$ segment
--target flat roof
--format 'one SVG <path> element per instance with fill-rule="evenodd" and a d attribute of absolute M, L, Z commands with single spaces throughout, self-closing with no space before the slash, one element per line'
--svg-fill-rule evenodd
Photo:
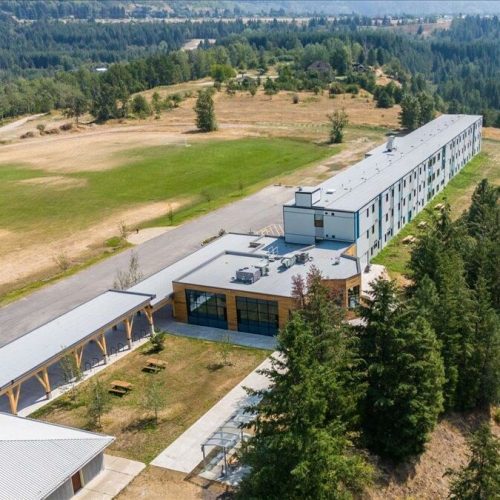
<path fill-rule="evenodd" d="M 105 331 L 122 319 L 150 303 L 153 295 L 133 293 L 122 291 L 110 290 L 80 305 L 58 317 L 31 331 L 0 348 L 0 390 L 4 389 L 22 377 L 39 369 L 57 357 L 64 349 L 68 349 L 100 331 Z"/>
<path fill-rule="evenodd" d="M 450 141 L 458 135 L 466 128 L 482 118 L 478 115 L 462 115 L 442 115 L 418 129 L 403 137 L 396 137 L 394 144 L 395 149 L 388 153 L 385 143 L 370 151 L 369 156 L 327 180 L 317 186 L 322 188 L 322 193 L 320 199 L 312 207 L 353 212 L 360 209 L 382 192 L 407 174 L 416 166 L 438 151 L 446 143 Z M 295 200 L 291 200 L 285 206 L 295 206 Z"/>
<path fill-rule="evenodd" d="M 187 285 L 244 291 L 253 293 L 288 297 L 292 296 L 293 284 L 292 277 L 299 275 L 305 278 L 313 266 L 319 269 L 325 279 L 345 279 L 360 273 L 359 263 L 357 258 L 342 255 L 349 245 L 336 242 L 322 242 L 315 246 L 311 246 L 288 244 L 281 238 L 271 238 L 267 237 L 263 239 L 264 245 L 253 253 L 240 253 L 232 251 L 225 251 L 175 280 L 175 282 Z M 253 283 L 242 282 L 236 279 L 236 271 L 243 268 L 262 265 L 267 265 L 270 272 Z M 282 258 L 290 257 L 306 251 L 309 255 L 309 259 L 304 263 L 296 263 L 287 269 L 282 263 Z"/>
<path fill-rule="evenodd" d="M 226 250 L 241 251 L 252 251 L 251 243 L 259 239 L 259 235 L 229 233 L 204 246 L 195 252 L 183 258 L 160 271 L 155 273 L 129 289 L 129 291 L 136 293 L 154 293 L 156 297 L 151 302 L 153 307 L 170 297 L 173 292 L 172 282 L 181 276 L 187 273 L 198 266 L 202 263 L 208 261 Z"/>
<path fill-rule="evenodd" d="M 68 427 L 0 413 L 0 500 L 46 498 L 73 475 L 113 442 L 114 438 Z"/>

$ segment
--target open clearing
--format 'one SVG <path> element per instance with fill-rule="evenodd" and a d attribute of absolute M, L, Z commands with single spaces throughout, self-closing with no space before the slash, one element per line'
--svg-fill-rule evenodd
<path fill-rule="evenodd" d="M 487 178 L 492 184 L 500 185 L 500 140 L 483 139 L 482 153 L 465 166 L 461 172 L 448 183 L 444 190 L 429 203 L 429 211 L 437 204 L 446 201 L 450 204 L 452 218 L 457 218 L 467 209 L 471 201 L 471 196 L 476 186 L 483 178 Z M 403 284 L 407 281 L 405 276 L 408 271 L 407 266 L 410 258 L 411 246 L 402 244 L 402 239 L 409 235 L 418 236 L 420 231 L 417 226 L 420 222 L 428 217 L 428 211 L 423 211 L 410 223 L 406 225 L 390 243 L 373 259 L 373 263 L 385 265 L 392 278 Z"/>
<path fill-rule="evenodd" d="M 112 250 L 105 245 L 106 240 L 119 234 L 119 227 L 122 223 L 133 229 L 138 226 L 176 224 L 189 216 L 200 214 L 251 192 L 271 182 L 313 184 L 358 159 L 375 144 L 381 142 L 388 128 L 396 128 L 399 109 L 378 110 L 368 94 L 342 95 L 330 100 L 327 95 L 300 94 L 300 103 L 292 105 L 292 93 L 283 92 L 271 97 L 259 92 L 255 97 L 239 93 L 233 96 L 220 91 L 215 98 L 219 131 L 209 134 L 193 134 L 195 93 L 177 108 L 162 114 L 160 119 L 113 121 L 104 125 L 81 125 L 68 132 L 20 140 L 20 135 L 43 123 L 48 131 L 69 121 L 58 114 L 38 116 L 0 132 L 0 237 L 0 263 L 3 269 L 0 278 L 0 294 L 17 289 L 36 279 L 42 280 L 61 271 L 54 261 L 62 257 L 74 266 Z M 321 145 L 328 136 L 326 113 L 344 107 L 352 120 L 342 150 Z M 205 80 L 156 89 L 163 95 L 198 90 L 212 82 Z M 175 211 L 175 222 L 168 214 Z"/>
<path fill-rule="evenodd" d="M 111 366 L 98 376 L 107 389 L 112 380 L 123 380 L 133 384 L 132 392 L 122 397 L 113 396 L 111 409 L 103 417 L 100 432 L 117 437 L 107 452 L 120 456 L 148 463 L 200 417 L 269 355 L 268 351 L 228 345 L 230 366 L 221 366 L 221 344 L 168 335 L 163 352 L 152 354 L 148 353 L 149 343 Z M 75 389 L 76 395 L 73 401 L 69 392 L 30 416 L 43 420 L 80 428 L 88 428 L 86 413 L 86 392 L 89 382 L 85 382 Z M 153 381 L 158 382 L 166 398 L 165 408 L 160 411 L 157 427 L 151 420 L 152 414 L 143 408 L 144 389 Z M 142 369 L 147 359 L 152 356 L 167 362 L 167 367 L 156 374 L 144 373 Z"/>

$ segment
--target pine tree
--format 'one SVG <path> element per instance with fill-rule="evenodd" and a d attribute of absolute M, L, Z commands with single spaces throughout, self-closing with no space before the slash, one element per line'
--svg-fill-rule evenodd
<path fill-rule="evenodd" d="M 401 111 L 399 117 L 401 126 L 410 130 L 418 128 L 420 121 L 420 113 L 421 113 L 419 100 L 415 96 L 407 94 L 403 98 L 401 102 Z"/>
<path fill-rule="evenodd" d="M 318 355 L 317 340 L 311 328 L 302 315 L 295 313 L 278 338 L 279 358 L 273 360 L 272 368 L 264 372 L 272 381 L 270 390 L 253 393 L 263 399 L 254 409 L 257 413 L 254 436 L 245 445 L 241 461 L 252 469 L 241 483 L 238 494 L 240 498 L 294 499 L 311 498 L 323 499 L 334 498 L 350 498 L 353 493 L 359 493 L 370 478 L 370 469 L 359 455 L 355 453 L 344 423 L 341 417 L 343 410 L 336 405 L 344 398 L 338 395 L 346 390 L 341 377 L 332 363 L 320 362 Z"/>
<path fill-rule="evenodd" d="M 497 498 L 500 491 L 500 444 L 499 439 L 492 435 L 489 425 L 483 424 L 472 436 L 469 440 L 469 445 L 471 454 L 469 463 L 462 470 L 454 472 L 448 471 L 452 476 L 449 498 L 459 500 L 491 500 Z"/>
<path fill-rule="evenodd" d="M 214 103 L 211 92 L 208 90 L 200 92 L 196 102 L 195 109 L 194 107 L 197 116 L 196 123 L 198 129 L 203 132 L 209 132 L 217 130 L 217 125 L 215 116 Z"/>
<path fill-rule="evenodd" d="M 444 378 L 444 371 L 435 334 L 425 317 L 417 310 L 411 307 L 405 309 L 398 296 L 399 291 L 393 283 L 383 280 L 377 280 L 372 285 L 373 292 L 369 306 L 362 308 L 361 314 L 366 323 L 360 330 L 360 355 L 365 365 L 366 394 L 361 405 L 362 428 L 368 447 L 378 454 L 400 460 L 423 451 L 423 447 L 435 425 L 439 414 L 442 410 L 442 389 Z"/>

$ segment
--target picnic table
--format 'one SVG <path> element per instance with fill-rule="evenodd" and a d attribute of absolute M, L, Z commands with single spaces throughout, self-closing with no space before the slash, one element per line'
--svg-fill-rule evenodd
<path fill-rule="evenodd" d="M 111 388 L 110 386 L 109 392 L 112 393 L 120 395 L 124 395 L 125 394 L 133 388 L 132 384 L 128 382 L 119 380 L 115 380 L 110 383 Z"/>
<path fill-rule="evenodd" d="M 165 368 L 166 368 L 167 364 L 166 362 L 156 358 L 148 358 L 144 367 L 143 368 L 144 371 L 147 371 L 152 373 L 156 373 L 160 371 Z"/>

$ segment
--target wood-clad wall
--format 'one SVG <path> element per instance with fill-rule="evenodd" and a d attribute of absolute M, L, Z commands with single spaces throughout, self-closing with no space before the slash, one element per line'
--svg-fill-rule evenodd
<path fill-rule="evenodd" d="M 173 299 L 175 315 L 174 316 L 177 321 L 187 323 L 188 321 L 188 315 L 185 290 L 188 289 L 208 292 L 226 295 L 226 304 L 228 329 L 233 330 L 238 330 L 236 303 L 236 296 L 272 301 L 278 302 L 279 328 L 283 328 L 288 320 L 290 312 L 294 307 L 294 300 L 290 297 L 283 297 L 264 294 L 247 292 L 238 290 L 221 289 L 217 288 L 173 282 L 174 301 Z"/>

